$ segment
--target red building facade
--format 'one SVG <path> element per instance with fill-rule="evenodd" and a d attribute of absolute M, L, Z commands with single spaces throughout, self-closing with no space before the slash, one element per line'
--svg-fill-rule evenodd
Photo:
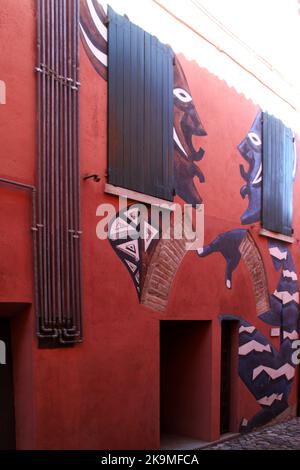
<path fill-rule="evenodd" d="M 107 109 L 108 87 L 105 64 L 98 59 L 90 42 L 106 56 L 105 43 L 101 48 L 93 10 L 104 28 L 107 24 L 98 3 L 81 1 L 80 81 L 80 210 L 81 214 L 83 342 L 70 347 L 39 347 L 37 340 L 32 237 L 32 190 L 1 184 L 1 256 L 0 311 L 2 320 L 10 321 L 16 446 L 20 449 L 159 449 L 165 434 L 186 436 L 203 441 L 217 440 L 222 433 L 244 431 L 297 415 L 298 394 L 297 371 L 292 359 L 294 343 L 298 338 L 298 289 L 297 274 L 299 265 L 298 240 L 300 235 L 299 214 L 299 169 L 295 172 L 293 188 L 293 243 L 261 235 L 262 147 L 262 109 L 196 63 L 177 53 L 174 83 L 174 127 L 177 134 L 174 144 L 176 190 L 175 203 L 204 203 L 204 249 L 186 251 L 184 241 L 147 238 L 132 254 L 118 237 L 101 241 L 97 235 L 97 226 L 103 217 L 98 209 L 101 204 L 113 204 L 118 212 L 119 199 L 107 186 Z M 1 177 L 37 187 L 36 6 L 34 0 L 1 2 L 0 17 L 5 26 L 0 31 L 3 48 L 0 58 L 0 78 L 5 84 L 5 104 L 0 104 L 1 122 Z M 184 118 L 193 130 L 189 140 L 181 125 Z M 126 223 L 129 218 L 127 208 L 115 216 Z M 100 182 L 84 177 L 99 174 Z M 135 203 L 131 192 L 128 206 Z M 296 134 L 296 146 L 299 152 L 299 141 Z M 197 156 L 199 147 L 205 151 Z"/>

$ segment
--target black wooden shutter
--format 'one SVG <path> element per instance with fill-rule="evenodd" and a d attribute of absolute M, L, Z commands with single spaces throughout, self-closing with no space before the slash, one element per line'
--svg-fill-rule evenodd
<path fill-rule="evenodd" d="M 170 47 L 159 42 L 156 38 L 130 22 L 126 17 L 118 15 L 109 6 L 108 13 L 109 23 L 108 32 L 108 183 L 168 200 L 173 200 L 173 53 Z"/>
<path fill-rule="evenodd" d="M 291 129 L 287 128 L 280 120 L 264 112 L 263 117 L 263 200 L 262 223 L 264 228 L 269 230 L 287 235 L 291 235 L 293 231 L 292 228 L 293 188 L 294 148 L 293 135 Z"/>

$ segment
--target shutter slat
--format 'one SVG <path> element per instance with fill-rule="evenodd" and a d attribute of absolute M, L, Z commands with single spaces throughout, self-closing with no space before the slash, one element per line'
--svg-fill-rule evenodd
<path fill-rule="evenodd" d="M 167 153 L 168 149 L 168 130 L 169 126 L 168 103 L 164 100 L 162 104 L 162 114 L 163 118 L 162 119 L 163 128 L 162 159 L 162 184 L 165 188 L 168 183 L 168 157 Z M 168 70 L 169 66 L 168 61 L 168 57 L 165 56 L 162 65 L 162 92 L 164 96 L 167 94 L 168 86 Z M 166 52 L 163 53 L 166 56 Z"/>
<path fill-rule="evenodd" d="M 133 161 L 134 157 L 131 152 L 131 130 L 134 130 L 134 122 L 130 121 L 134 115 L 131 106 L 133 106 L 133 102 L 132 98 L 136 95 L 132 91 L 132 80 L 134 80 L 136 58 L 133 56 L 134 50 L 134 33 L 128 20 L 123 21 L 124 34 L 124 38 L 122 64 L 119 66 L 123 68 L 124 83 L 123 84 L 121 78 L 119 79 L 123 94 L 120 95 L 120 101 L 123 100 L 123 128 L 117 130 L 122 137 L 123 135 L 123 163 L 122 168 L 123 174 L 122 182 L 124 187 L 128 188 L 132 187 L 132 182 L 135 176 L 130 169 L 133 168 Z M 121 22 L 121 18 L 117 19 Z"/>
<path fill-rule="evenodd" d="M 167 102 L 167 106 L 168 112 L 167 111 L 168 124 L 168 128 L 172 130 L 168 135 L 168 151 L 169 153 L 167 161 L 167 177 L 169 182 L 168 189 L 170 191 L 169 196 L 165 198 L 173 201 L 174 189 L 174 160 L 173 156 L 174 148 L 173 131 L 174 122 L 173 109 L 174 111 L 173 93 L 171 97 Z M 168 84 L 168 89 L 173 91 L 173 80 L 174 74 L 173 70 L 174 70 L 173 66 L 174 58 L 169 54 L 169 64 L 167 68 Z"/>
<path fill-rule="evenodd" d="M 114 106 L 113 100 L 117 100 L 117 88 L 118 84 L 117 77 L 117 57 L 116 53 L 111 55 L 108 82 L 108 93 L 110 97 L 111 105 L 108 109 L 108 126 L 109 130 L 108 137 L 110 150 L 110 157 L 108 163 L 108 175 L 109 181 L 113 184 L 120 179 L 117 174 L 118 168 L 116 158 L 118 154 L 117 124 L 117 117 L 116 112 L 117 108 L 116 103 Z M 110 25 L 110 43 L 113 44 L 117 42 L 117 26 L 115 22 Z M 108 53 L 109 55 L 109 48 Z"/>
<path fill-rule="evenodd" d="M 288 235 L 292 235 L 292 205 L 293 177 L 294 149 L 292 131 L 284 126 L 284 124 L 278 119 L 265 113 L 263 115 L 263 189 L 262 204 L 263 208 L 262 215 L 262 222 L 265 229 Z"/>
<path fill-rule="evenodd" d="M 152 36 L 133 24 L 127 18 L 117 15 L 109 6 L 108 13 L 109 20 L 108 35 L 108 80 L 109 134 L 108 143 L 109 183 L 164 199 L 173 200 L 173 141 L 172 137 L 173 125 L 173 53 L 169 47 L 159 42 L 156 37 Z"/>
<path fill-rule="evenodd" d="M 151 147 L 152 139 L 152 134 L 151 130 L 152 122 L 151 116 L 152 112 L 151 103 L 152 98 L 151 93 L 151 85 L 150 87 L 151 79 L 151 35 L 144 35 L 145 66 L 144 87 L 141 85 L 143 89 L 144 95 L 144 115 L 143 120 L 145 124 L 147 118 L 148 119 L 147 128 L 143 124 L 144 134 L 144 154 L 140 156 L 143 160 L 144 188 L 144 192 L 148 193 L 150 189 L 149 187 L 147 175 L 151 175 L 151 165 L 152 145 Z"/>
<path fill-rule="evenodd" d="M 144 152 L 145 154 L 144 145 L 144 130 L 145 108 L 145 89 L 144 62 L 145 58 L 144 35 L 144 31 L 140 28 L 136 26 L 137 32 L 137 45 L 140 45 L 137 48 L 137 71 L 139 78 L 137 85 L 137 89 L 135 98 L 136 108 L 135 113 L 139 112 L 139 116 L 137 120 L 136 132 L 137 148 L 136 152 L 137 178 L 139 182 L 140 186 L 139 192 L 145 192 L 145 177 L 143 164 Z"/>
<path fill-rule="evenodd" d="M 146 192 L 154 196 L 156 192 L 157 188 L 156 162 L 157 150 L 159 144 L 157 132 L 157 117 L 156 113 L 157 101 L 157 87 L 156 83 L 157 73 L 156 46 L 157 39 L 151 35 L 150 46 L 150 78 L 149 82 L 151 99 L 150 102 L 150 115 L 145 116 L 145 132 L 149 132 L 150 142 L 151 142 L 149 160 L 150 158 L 150 172 L 151 178 L 146 178 L 147 184 Z M 150 124 L 148 129 L 147 123 L 147 119 Z"/>

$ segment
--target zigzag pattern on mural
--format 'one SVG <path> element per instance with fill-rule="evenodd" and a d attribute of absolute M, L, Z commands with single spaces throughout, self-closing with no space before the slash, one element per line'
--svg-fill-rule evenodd
<path fill-rule="evenodd" d="M 245 345 L 240 346 L 238 351 L 239 355 L 246 355 L 253 351 L 259 352 L 268 351 L 266 352 L 271 352 L 271 350 L 270 345 L 264 345 L 260 343 L 255 340 L 252 340 L 247 343 L 243 344 Z"/>
<path fill-rule="evenodd" d="M 282 301 L 283 304 L 286 304 L 292 301 L 294 301 L 297 303 L 299 303 L 299 292 L 298 292 L 291 294 L 290 292 L 286 291 L 279 291 L 275 290 L 273 295 Z"/>
<path fill-rule="evenodd" d="M 285 376 L 287 380 L 291 380 L 294 376 L 295 374 L 295 370 L 293 366 L 292 366 L 288 363 L 284 364 L 284 365 L 277 369 L 271 368 L 272 367 L 260 366 L 258 367 L 253 370 L 253 380 L 254 380 L 263 372 L 265 372 L 268 376 L 274 380 L 282 376 Z"/>
<path fill-rule="evenodd" d="M 239 333 L 247 332 L 247 333 L 251 334 L 257 329 L 253 326 L 246 327 L 242 325 L 239 329 Z"/>
<path fill-rule="evenodd" d="M 263 397 L 262 399 L 258 400 L 258 401 L 261 405 L 270 406 L 272 405 L 275 400 L 282 400 L 282 398 L 283 394 L 279 394 L 273 393 L 272 395 Z"/>

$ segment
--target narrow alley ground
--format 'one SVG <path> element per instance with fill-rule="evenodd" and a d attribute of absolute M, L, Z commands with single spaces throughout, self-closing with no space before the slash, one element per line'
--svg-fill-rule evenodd
<path fill-rule="evenodd" d="M 300 418 L 295 418 L 287 422 L 280 424 L 247 434 L 238 436 L 239 437 L 209 447 L 202 450 L 300 450 Z"/>

